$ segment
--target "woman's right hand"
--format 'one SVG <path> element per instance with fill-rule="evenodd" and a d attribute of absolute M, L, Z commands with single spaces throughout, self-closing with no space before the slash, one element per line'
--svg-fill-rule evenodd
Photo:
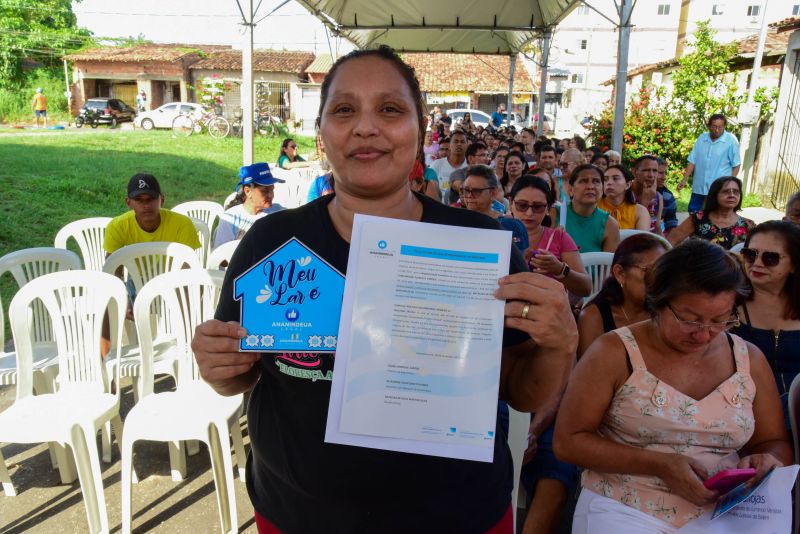
<path fill-rule="evenodd" d="M 217 320 L 209 320 L 197 326 L 192 343 L 192 347 L 202 378 L 219 393 L 225 395 L 237 394 L 247 390 L 255 380 L 251 373 L 261 357 L 259 353 L 239 352 L 239 341 L 247 335 L 246 330 L 237 322 L 224 322 Z"/>
<path fill-rule="evenodd" d="M 708 477 L 708 473 L 701 463 L 694 459 L 680 454 L 666 454 L 662 460 L 658 475 L 671 490 L 675 494 L 698 506 L 704 506 L 714 503 L 720 496 L 719 492 L 707 489 L 702 483 Z"/>

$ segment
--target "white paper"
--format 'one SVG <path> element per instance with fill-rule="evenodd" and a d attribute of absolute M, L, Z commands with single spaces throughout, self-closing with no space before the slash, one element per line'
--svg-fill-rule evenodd
<path fill-rule="evenodd" d="M 438 456 L 492 462 L 502 346 L 504 303 L 493 296 L 499 278 L 508 274 L 511 246 L 511 232 L 475 229 L 356 215 L 353 228 L 325 438 L 326 442 Z"/>

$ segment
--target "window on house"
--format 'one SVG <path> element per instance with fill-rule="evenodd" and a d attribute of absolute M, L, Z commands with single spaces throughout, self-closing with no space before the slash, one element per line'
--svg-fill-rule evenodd
<path fill-rule="evenodd" d="M 658 15 L 669 15 L 670 13 L 670 5 L 668 4 L 659 4 L 658 7 Z"/>
<path fill-rule="evenodd" d="M 714 4 L 712 8 L 712 15 L 716 16 L 724 14 L 725 6 L 724 4 Z"/>
<path fill-rule="evenodd" d="M 579 74 L 575 73 L 577 74 L 572 74 L 571 80 L 573 84 L 574 83 L 578 84 L 583 83 L 583 74 Z"/>
<path fill-rule="evenodd" d="M 759 16 L 760 12 L 760 5 L 751 5 L 747 7 L 747 16 L 754 17 L 755 17 Z"/>
<path fill-rule="evenodd" d="M 587 40 L 584 39 L 579 41 L 579 48 L 582 50 L 586 50 L 588 46 L 588 40 Z"/>
<path fill-rule="evenodd" d="M 796 16 L 800 15 L 800 4 L 797 4 L 792 7 L 792 16 Z"/>

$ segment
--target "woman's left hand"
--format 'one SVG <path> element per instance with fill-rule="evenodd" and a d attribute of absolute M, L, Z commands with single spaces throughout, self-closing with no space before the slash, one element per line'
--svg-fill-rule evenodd
<path fill-rule="evenodd" d="M 767 453 L 746 456 L 739 461 L 737 468 L 753 468 L 757 470 L 756 475 L 746 482 L 747 487 L 752 487 L 757 484 L 773 469 L 777 467 L 783 467 L 783 463 L 781 462 L 771 454 Z"/>
<path fill-rule="evenodd" d="M 533 268 L 533 271 L 542 274 L 559 275 L 563 269 L 563 263 L 554 255 L 551 252 L 543 250 L 539 250 L 532 253 L 530 264 Z"/>

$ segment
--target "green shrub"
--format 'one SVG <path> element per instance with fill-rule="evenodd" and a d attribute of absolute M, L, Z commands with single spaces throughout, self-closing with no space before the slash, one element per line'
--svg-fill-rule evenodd
<path fill-rule="evenodd" d="M 65 86 L 63 75 L 59 78 L 56 72 L 38 69 L 19 87 L 0 89 L 0 123 L 29 122 L 33 121 L 32 100 L 37 88 L 41 87 L 47 99 L 48 118 L 51 122 L 68 119 L 69 115 L 65 94 Z"/>

